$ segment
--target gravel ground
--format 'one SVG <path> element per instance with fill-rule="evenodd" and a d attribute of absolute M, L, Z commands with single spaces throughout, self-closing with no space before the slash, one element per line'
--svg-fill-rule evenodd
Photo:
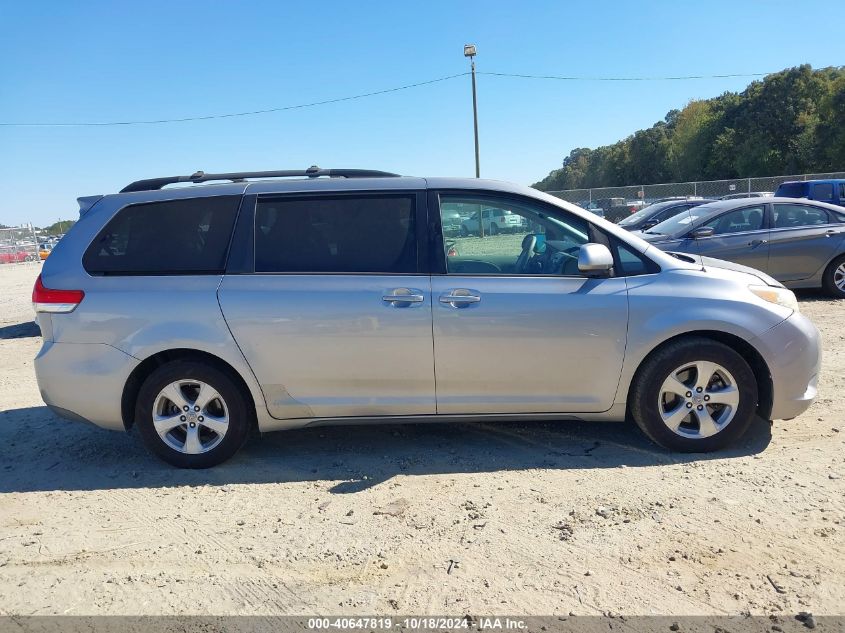
<path fill-rule="evenodd" d="M 759 419 L 740 447 L 714 456 L 677 456 L 652 446 L 630 425 L 571 423 L 429 425 L 327 428 L 273 434 L 252 441 L 233 461 L 210 471 L 174 471 L 146 454 L 136 433 L 125 435 L 55 418 L 41 403 L 31 364 L 40 344 L 28 299 L 39 265 L 0 266 L 0 614 L 341 614 L 390 613 L 661 614 L 842 614 L 845 603 L 845 438 L 843 385 L 845 302 L 805 293 L 801 307 L 822 330 L 825 357 L 820 400 L 801 418 L 772 426 Z"/>

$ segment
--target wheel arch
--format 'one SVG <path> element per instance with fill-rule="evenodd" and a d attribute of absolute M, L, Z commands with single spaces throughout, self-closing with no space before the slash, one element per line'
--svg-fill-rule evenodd
<path fill-rule="evenodd" d="M 758 396 L 757 413 L 766 420 L 770 419 L 773 403 L 773 385 L 770 370 L 765 360 L 758 350 L 746 340 L 734 334 L 716 330 L 697 330 L 677 334 L 663 341 L 652 349 L 639 363 L 628 385 L 626 400 L 626 407 L 630 412 L 630 403 L 632 395 L 632 387 L 635 383 L 640 372 L 648 360 L 654 355 L 677 341 L 690 338 L 706 338 L 724 344 L 738 352 L 748 363 L 755 377 L 758 389 Z"/>
<path fill-rule="evenodd" d="M 160 351 L 146 358 L 133 369 L 126 381 L 121 398 L 121 415 L 124 427 L 127 431 L 134 425 L 135 407 L 141 386 L 148 376 L 158 367 L 177 360 L 192 360 L 205 362 L 228 374 L 235 382 L 241 390 L 253 415 L 253 424 L 255 424 L 257 409 L 253 395 L 246 382 L 239 372 L 229 363 L 215 355 L 201 350 L 182 348 L 177 348 Z"/>

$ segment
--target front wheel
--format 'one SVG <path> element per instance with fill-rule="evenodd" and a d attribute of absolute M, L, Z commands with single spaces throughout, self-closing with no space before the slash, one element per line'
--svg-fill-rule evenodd
<path fill-rule="evenodd" d="M 199 361 L 181 360 L 166 364 L 156 369 L 142 384 L 136 405 L 135 422 L 148 449 L 157 456 L 172 465 L 182 468 L 207 468 L 225 462 L 242 446 L 248 435 L 254 414 L 247 405 L 248 401 L 241 389 L 229 375 L 216 367 Z"/>
<path fill-rule="evenodd" d="M 839 298 L 845 298 L 845 255 L 842 255 L 831 262 L 825 270 L 823 277 L 823 287 L 826 292 L 832 296 Z"/>
<path fill-rule="evenodd" d="M 489 233 L 491 234 L 489 235 L 496 235 L 499 233 L 499 229 L 498 225 L 494 223 L 495 224 L 491 224 Z"/>
<path fill-rule="evenodd" d="M 758 394 L 756 379 L 751 369 L 742 356 L 728 346 L 710 339 L 694 337 L 671 343 L 647 359 L 638 371 L 632 384 L 629 402 L 633 418 L 644 433 L 656 443 L 669 449 L 682 452 L 710 452 L 724 448 L 736 442 L 750 426 L 756 411 Z"/>

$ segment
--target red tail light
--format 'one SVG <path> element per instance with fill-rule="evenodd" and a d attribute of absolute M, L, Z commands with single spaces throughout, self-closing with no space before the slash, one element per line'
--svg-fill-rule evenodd
<path fill-rule="evenodd" d="M 80 290 L 61 290 L 49 289 L 44 286 L 40 274 L 35 283 L 32 295 L 32 299 L 36 312 L 63 313 L 68 313 L 73 311 L 84 298 L 84 292 Z"/>

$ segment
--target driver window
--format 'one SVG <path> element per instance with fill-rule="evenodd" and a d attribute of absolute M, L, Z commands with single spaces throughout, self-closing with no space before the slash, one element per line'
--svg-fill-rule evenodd
<path fill-rule="evenodd" d="M 488 197 L 473 197 L 443 194 L 440 198 L 440 210 L 448 273 L 455 274 L 525 275 L 548 275 L 581 276 L 577 263 L 580 246 L 588 242 L 589 228 L 588 223 L 561 210 L 552 217 L 542 205 Z"/>

